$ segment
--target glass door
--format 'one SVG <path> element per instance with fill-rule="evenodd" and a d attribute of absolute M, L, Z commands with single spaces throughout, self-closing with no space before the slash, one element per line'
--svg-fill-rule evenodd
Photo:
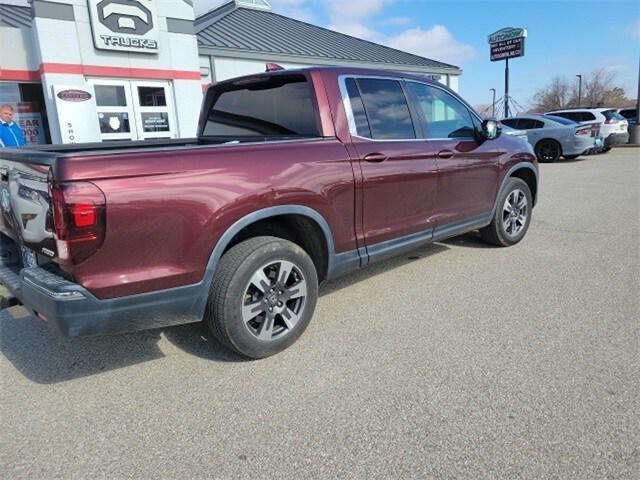
<path fill-rule="evenodd" d="M 132 81 L 131 84 L 132 95 L 136 114 L 135 119 L 136 126 L 138 133 L 140 139 L 177 138 L 178 134 L 173 108 L 173 102 L 170 82 L 160 81 Z"/>
<path fill-rule="evenodd" d="M 88 79 L 88 83 L 94 86 L 96 99 L 98 119 L 102 141 L 117 140 L 134 140 L 139 138 L 134 112 L 134 104 L 129 81 L 92 79 Z"/>

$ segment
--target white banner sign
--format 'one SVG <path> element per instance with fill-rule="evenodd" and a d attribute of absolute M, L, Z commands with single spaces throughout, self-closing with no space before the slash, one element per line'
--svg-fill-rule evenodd
<path fill-rule="evenodd" d="M 62 86 L 54 85 L 53 90 L 55 101 L 59 126 L 62 139 L 62 143 L 100 142 L 100 135 L 94 89 L 92 85 L 78 86 Z"/>
<path fill-rule="evenodd" d="M 158 53 L 159 29 L 156 7 L 154 0 L 88 0 L 94 44 L 97 49 L 123 51 L 132 51 L 142 53 Z"/>

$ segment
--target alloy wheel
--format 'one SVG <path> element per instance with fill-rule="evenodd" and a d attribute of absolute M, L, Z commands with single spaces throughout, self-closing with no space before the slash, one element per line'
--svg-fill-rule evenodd
<path fill-rule="evenodd" d="M 517 237 L 526 225 L 528 214 L 528 202 L 527 197 L 523 191 L 519 189 L 514 189 L 506 198 L 503 206 L 502 219 L 503 228 L 507 235 L 511 237 Z"/>
<path fill-rule="evenodd" d="M 307 283 L 301 269 L 291 262 L 283 260 L 278 260 L 269 263 L 260 268 L 254 273 L 245 289 L 242 306 L 242 320 L 248 331 L 258 339 L 264 341 L 270 341 L 281 338 L 293 330 L 303 314 L 307 301 Z"/>

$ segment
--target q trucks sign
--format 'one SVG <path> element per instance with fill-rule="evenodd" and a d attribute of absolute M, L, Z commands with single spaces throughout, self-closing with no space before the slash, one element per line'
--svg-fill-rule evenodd
<path fill-rule="evenodd" d="M 527 35 L 527 30 L 522 28 L 514 28 L 508 27 L 500 30 L 490 35 L 488 39 L 490 46 L 490 61 L 496 61 L 524 56 L 525 46 L 525 38 Z"/>
<path fill-rule="evenodd" d="M 94 43 L 96 49 L 123 51 L 130 51 L 142 53 L 157 53 L 159 37 L 158 22 L 155 4 L 154 0 L 89 0 L 89 7 Z"/>

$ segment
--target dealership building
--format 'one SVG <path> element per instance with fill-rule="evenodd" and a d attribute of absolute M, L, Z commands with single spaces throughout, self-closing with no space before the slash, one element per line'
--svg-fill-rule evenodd
<path fill-rule="evenodd" d="M 457 91 L 461 71 L 458 67 L 390 48 L 273 13 L 266 0 L 232 0 L 196 18 L 191 0 L 70 0 L 42 1 L 0 0 L 0 104 L 11 104 L 29 143 L 71 143 L 89 141 L 190 137 L 195 136 L 202 93 L 208 84 L 229 78 L 264 71 L 266 63 L 277 63 L 287 68 L 321 65 L 348 65 L 405 71 L 435 79 Z"/>

